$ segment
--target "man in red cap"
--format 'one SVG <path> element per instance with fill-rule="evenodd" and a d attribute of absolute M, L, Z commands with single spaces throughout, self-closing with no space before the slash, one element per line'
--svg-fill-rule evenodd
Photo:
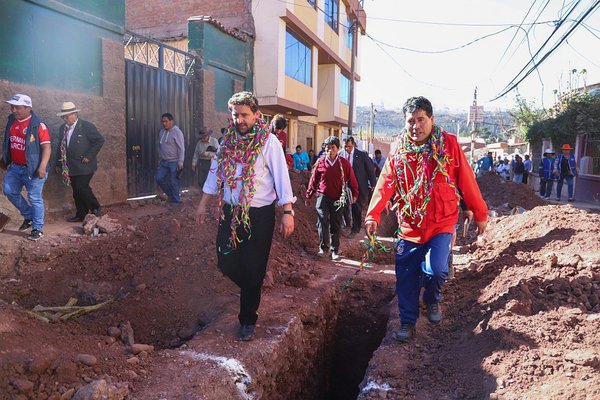
<path fill-rule="evenodd" d="M 568 144 L 564 144 L 561 148 L 563 154 L 559 154 L 556 159 L 554 165 L 554 174 L 558 177 L 556 197 L 556 201 L 560 201 L 563 183 L 565 179 L 568 187 L 568 201 L 570 202 L 575 201 L 574 197 L 573 188 L 574 177 L 577 176 L 577 170 L 575 158 L 570 152 L 573 148 Z"/>

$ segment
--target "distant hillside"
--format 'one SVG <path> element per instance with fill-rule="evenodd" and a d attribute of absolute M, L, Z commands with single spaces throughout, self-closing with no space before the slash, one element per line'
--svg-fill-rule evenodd
<path fill-rule="evenodd" d="M 488 143 L 507 140 L 507 131 L 513 127 L 514 120 L 508 112 L 504 111 L 484 111 L 484 122 L 479 125 L 479 132 L 478 136 L 485 138 Z M 389 109 L 378 107 L 374 120 L 374 130 L 375 134 L 387 134 L 392 135 L 398 133 L 404 126 L 405 122 L 401 110 Z M 471 127 L 467 125 L 467 112 L 457 113 L 453 113 L 446 111 L 437 111 L 435 114 L 435 123 L 442 126 L 449 132 L 456 133 L 458 126 L 460 130 L 459 136 L 469 136 Z M 360 131 L 367 132 L 369 129 L 370 107 L 358 106 L 356 116 L 355 131 Z"/>

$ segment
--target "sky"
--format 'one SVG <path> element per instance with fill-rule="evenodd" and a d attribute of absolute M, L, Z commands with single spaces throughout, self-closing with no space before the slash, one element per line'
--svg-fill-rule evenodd
<path fill-rule="evenodd" d="M 418 1 L 394 0 L 364 0 L 364 7 L 367 14 L 367 35 L 361 36 L 359 54 L 359 71 L 361 79 L 356 88 L 356 104 L 364 107 L 372 103 L 377 107 L 393 108 L 401 106 L 408 97 L 422 95 L 431 101 L 435 110 L 445 108 L 455 111 L 466 111 L 473 102 L 474 91 L 477 86 L 477 103 L 488 111 L 515 108 L 516 89 L 496 100 L 491 101 L 507 89 L 514 78 L 520 79 L 524 74 L 519 72 L 530 70 L 532 56 L 548 41 L 535 59 L 539 62 L 598 0 L 440 0 Z M 569 37 L 518 85 L 519 95 L 539 108 L 551 108 L 555 98 L 554 90 L 566 91 L 569 86 L 577 87 L 600 82 L 600 6 L 597 5 Z M 566 19 L 553 35 L 557 20 Z M 578 71 L 587 70 L 585 74 L 571 74 L 574 69 Z"/>

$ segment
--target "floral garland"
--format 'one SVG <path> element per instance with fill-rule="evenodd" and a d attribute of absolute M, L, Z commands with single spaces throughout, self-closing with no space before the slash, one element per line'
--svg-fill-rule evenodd
<path fill-rule="evenodd" d="M 442 127 L 434 125 L 433 132 L 425 143 L 418 145 L 408 139 L 408 132 L 405 128 L 401 134 L 401 140 L 393 157 L 395 167 L 393 171 L 394 179 L 398 182 L 396 195 L 405 203 L 396 211 L 401 223 L 407 218 L 412 218 L 420 228 L 424 218 L 427 206 L 430 200 L 434 181 L 438 173 L 444 175 L 448 184 L 454 189 L 458 199 L 458 193 L 455 185 L 448 174 L 446 168 L 451 160 L 447 150 Z M 416 159 L 416 165 L 413 170 L 409 162 L 409 156 Z M 413 184 L 409 186 L 408 177 L 412 177 Z"/>
<path fill-rule="evenodd" d="M 223 196 L 222 189 L 224 184 L 231 188 L 231 198 L 229 202 L 232 208 L 232 217 L 230 226 L 231 234 L 228 249 L 234 250 L 241 241 L 237 229 L 240 225 L 251 237 L 251 223 L 249 215 L 251 202 L 255 193 L 254 180 L 255 174 L 254 165 L 269 135 L 268 125 L 261 112 L 251 131 L 244 135 L 240 134 L 235 128 L 235 124 L 231 121 L 225 132 L 224 137 L 217 155 L 217 167 L 218 203 L 221 210 L 220 219 L 224 221 L 225 217 L 222 205 Z M 238 185 L 241 185 L 238 200 L 234 201 L 233 194 Z M 236 177 L 237 165 L 242 164 L 242 170 L 240 175 Z"/>

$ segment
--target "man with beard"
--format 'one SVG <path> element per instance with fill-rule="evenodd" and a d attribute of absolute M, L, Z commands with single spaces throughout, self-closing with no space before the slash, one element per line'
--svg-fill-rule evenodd
<path fill-rule="evenodd" d="M 208 212 L 207 207 L 210 198 L 217 195 L 221 208 L 216 243 L 219 269 L 241 289 L 239 320 L 241 328 L 239 339 L 245 341 L 252 340 L 255 336 L 262 286 L 266 271 L 275 223 L 275 201 L 283 207 L 280 230 L 284 237 L 290 236 L 294 229 L 294 213 L 292 206 L 296 199 L 293 194 L 282 146 L 276 135 L 270 133 L 269 127 L 258 108 L 258 101 L 252 93 L 243 91 L 235 94 L 228 101 L 232 122 L 225 132 L 221 146 L 212 162 L 209 174 L 203 188 L 204 193 L 196 212 L 196 222 L 202 225 Z"/>

